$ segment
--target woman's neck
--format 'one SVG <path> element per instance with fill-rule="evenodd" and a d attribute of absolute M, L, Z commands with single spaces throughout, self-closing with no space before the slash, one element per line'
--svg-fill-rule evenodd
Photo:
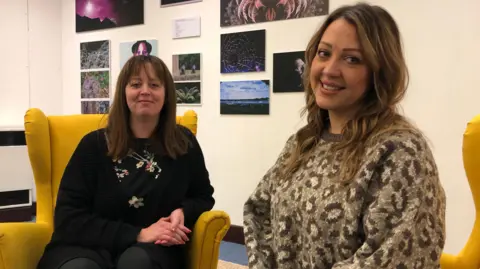
<path fill-rule="evenodd" d="M 328 111 L 329 117 L 329 132 L 333 134 L 342 134 L 343 129 L 348 121 L 353 117 L 353 112 L 351 113 L 339 113 L 332 111 Z"/>
<path fill-rule="evenodd" d="M 340 117 L 336 116 L 332 113 L 329 113 L 329 128 L 328 132 L 332 134 L 341 134 L 346 122 L 345 120 Z"/>
<path fill-rule="evenodd" d="M 136 118 L 132 118 L 130 121 L 130 127 L 133 133 L 136 138 L 150 138 L 151 135 L 154 131 L 157 125 L 158 119 L 159 118 L 140 119 Z"/>

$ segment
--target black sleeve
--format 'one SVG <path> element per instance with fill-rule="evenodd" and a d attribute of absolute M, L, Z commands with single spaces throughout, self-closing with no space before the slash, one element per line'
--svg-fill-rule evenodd
<path fill-rule="evenodd" d="M 214 189 L 210 182 L 209 173 L 206 167 L 202 150 L 195 136 L 188 130 L 187 135 L 191 141 L 191 145 L 188 154 L 189 155 L 187 159 L 189 163 L 188 166 L 190 170 L 190 182 L 186 198 L 182 203 L 182 207 L 184 212 L 185 222 L 185 226 L 192 229 L 201 214 L 212 209 L 215 203 L 215 201 L 213 197 Z"/>
<path fill-rule="evenodd" d="M 93 213 L 92 210 L 98 177 L 98 172 L 102 165 L 101 156 L 104 156 L 105 152 L 101 152 L 100 147 L 99 131 L 88 134 L 82 138 L 67 165 L 62 178 L 59 188 L 55 211 L 54 220 L 55 230 L 54 237 L 63 242 L 89 247 L 100 247 L 110 249 L 123 249 L 135 243 L 141 228 L 137 227 L 118 221 L 114 221 L 103 218 Z"/>

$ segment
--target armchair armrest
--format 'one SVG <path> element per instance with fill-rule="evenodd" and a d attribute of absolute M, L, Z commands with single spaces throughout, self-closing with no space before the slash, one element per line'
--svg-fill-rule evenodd
<path fill-rule="evenodd" d="M 450 254 L 442 253 L 440 262 L 441 266 L 441 269 L 458 269 L 458 259 L 457 257 Z"/>
<path fill-rule="evenodd" d="M 53 230 L 51 226 L 45 223 L 0 223 L 0 269 L 34 269 L 36 266 L 43 252 L 46 245 L 49 241 Z"/>
<path fill-rule="evenodd" d="M 193 233 L 189 251 L 190 251 L 189 268 L 192 269 L 216 269 L 217 267 L 219 256 L 220 244 L 223 238 L 230 227 L 230 219 L 228 213 L 221 211 L 209 211 L 203 213 L 196 222 Z"/>

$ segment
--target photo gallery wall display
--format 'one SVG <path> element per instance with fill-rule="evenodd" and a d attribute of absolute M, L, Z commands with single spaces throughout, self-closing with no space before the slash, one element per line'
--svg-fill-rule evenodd
<path fill-rule="evenodd" d="M 304 92 L 303 78 L 305 70 L 305 51 L 294 51 L 290 52 L 273 53 L 273 81 L 272 90 L 274 93 L 297 92 Z"/>
<path fill-rule="evenodd" d="M 172 55 L 172 73 L 175 84 L 178 105 L 201 105 L 201 53 L 189 53 L 187 54 L 178 54 Z"/>
<path fill-rule="evenodd" d="M 120 55 L 119 66 L 121 70 L 126 62 L 133 56 L 143 55 L 146 56 L 151 55 L 158 56 L 158 40 L 151 39 L 149 40 L 137 40 L 125 42 L 120 43 L 119 47 Z"/>
<path fill-rule="evenodd" d="M 115 0 L 103 0 L 99 1 L 85 0 L 75 0 L 76 24 L 76 32 L 78 33 L 90 31 L 107 29 L 121 27 L 144 24 L 144 0 L 125 0 L 121 1 Z"/>
<path fill-rule="evenodd" d="M 270 107 L 270 80 L 244 80 L 242 81 L 224 81 L 220 82 L 220 115 L 269 115 Z"/>
<path fill-rule="evenodd" d="M 167 7 L 171 6 L 187 4 L 194 3 L 202 2 L 204 0 L 160 0 L 160 6 L 163 7 Z"/>
<path fill-rule="evenodd" d="M 256 23 L 269 22 L 318 16 L 327 15 L 329 11 L 329 0 L 220 0 L 220 26 L 223 27 L 244 25 Z"/>
<path fill-rule="evenodd" d="M 221 68 L 220 72 L 223 74 L 228 73 L 261 72 L 265 71 L 266 43 L 266 30 L 262 29 L 263 30 L 258 30 L 239 32 L 221 34 L 221 44 L 220 48 L 221 54 Z"/>
<path fill-rule="evenodd" d="M 81 114 L 101 114 L 108 113 L 110 102 L 110 40 L 101 40 L 99 41 L 80 42 L 80 84 Z"/>

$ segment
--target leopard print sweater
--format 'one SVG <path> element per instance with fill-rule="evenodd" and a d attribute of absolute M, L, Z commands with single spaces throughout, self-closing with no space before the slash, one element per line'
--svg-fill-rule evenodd
<path fill-rule="evenodd" d="M 296 142 L 294 135 L 289 138 L 277 161 L 264 176 L 244 206 L 244 230 L 250 269 L 256 269 L 436 269 L 440 268 L 439 262 L 445 240 L 445 217 L 446 197 L 438 175 L 436 164 L 426 141 L 414 132 L 401 132 L 378 139 L 367 147 L 364 160 L 356 177 L 347 184 L 333 180 L 333 176 L 338 172 L 339 162 L 330 148 L 342 137 L 325 133 L 310 159 L 289 179 L 281 179 L 280 172 Z"/>

